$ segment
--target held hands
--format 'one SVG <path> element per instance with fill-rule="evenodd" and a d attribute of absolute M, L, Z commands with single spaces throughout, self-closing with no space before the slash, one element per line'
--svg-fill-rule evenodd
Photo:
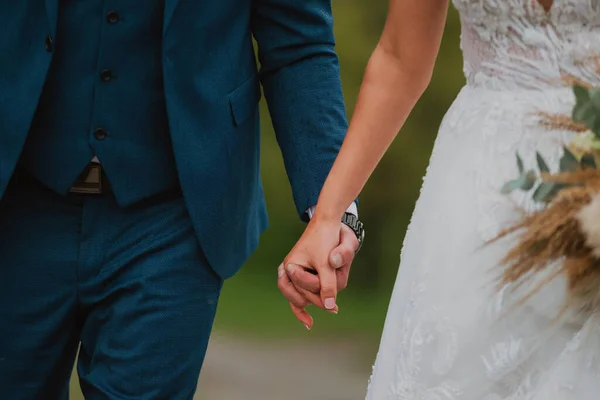
<path fill-rule="evenodd" d="M 336 299 L 338 291 L 343 290 L 347 285 L 350 267 L 359 244 L 355 234 L 349 227 L 337 221 L 327 221 L 312 219 L 305 231 L 278 269 L 278 287 L 289 302 L 293 312 L 297 319 L 304 324 L 307 329 L 311 329 L 313 325 L 313 320 L 306 310 L 307 306 L 312 304 L 324 310 L 337 314 L 338 310 Z"/>

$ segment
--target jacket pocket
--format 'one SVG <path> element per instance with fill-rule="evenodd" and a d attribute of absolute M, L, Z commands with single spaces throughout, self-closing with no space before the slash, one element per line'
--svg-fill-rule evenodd
<path fill-rule="evenodd" d="M 234 90 L 228 94 L 228 99 L 234 126 L 240 126 L 251 116 L 256 112 L 257 105 L 261 97 L 261 91 L 259 82 L 256 75 L 253 75 Z"/>

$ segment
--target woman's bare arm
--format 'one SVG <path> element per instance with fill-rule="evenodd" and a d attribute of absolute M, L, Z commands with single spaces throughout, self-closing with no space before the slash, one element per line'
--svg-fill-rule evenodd
<path fill-rule="evenodd" d="M 409 115 L 417 101 L 429 84 L 439 49 L 448 7 L 448 0 L 390 0 L 388 16 L 382 36 L 368 63 L 352 120 L 342 147 L 323 188 L 313 218 L 316 222 L 322 219 L 339 221 L 351 201 L 356 198 Z"/>

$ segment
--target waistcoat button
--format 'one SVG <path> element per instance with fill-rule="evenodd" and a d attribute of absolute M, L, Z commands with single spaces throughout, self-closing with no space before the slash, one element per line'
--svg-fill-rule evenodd
<path fill-rule="evenodd" d="M 108 23 L 112 24 L 116 24 L 120 19 L 120 17 L 118 13 L 114 11 L 110 11 L 106 16 Z"/>
<path fill-rule="evenodd" d="M 111 71 L 107 69 L 103 69 L 100 73 L 100 77 L 103 82 L 109 82 L 112 78 L 112 73 Z"/>

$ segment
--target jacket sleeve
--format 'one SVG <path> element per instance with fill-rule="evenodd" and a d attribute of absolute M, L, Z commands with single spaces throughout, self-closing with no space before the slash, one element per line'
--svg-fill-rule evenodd
<path fill-rule="evenodd" d="M 281 149 L 298 213 L 305 220 L 306 210 L 317 202 L 318 196 L 338 152 L 347 129 L 346 112 L 342 93 L 338 58 L 334 49 L 333 20 L 330 0 L 254 0 L 252 15 L 252 30 L 258 44 L 261 81 L 268 104 L 278 143 Z"/>

